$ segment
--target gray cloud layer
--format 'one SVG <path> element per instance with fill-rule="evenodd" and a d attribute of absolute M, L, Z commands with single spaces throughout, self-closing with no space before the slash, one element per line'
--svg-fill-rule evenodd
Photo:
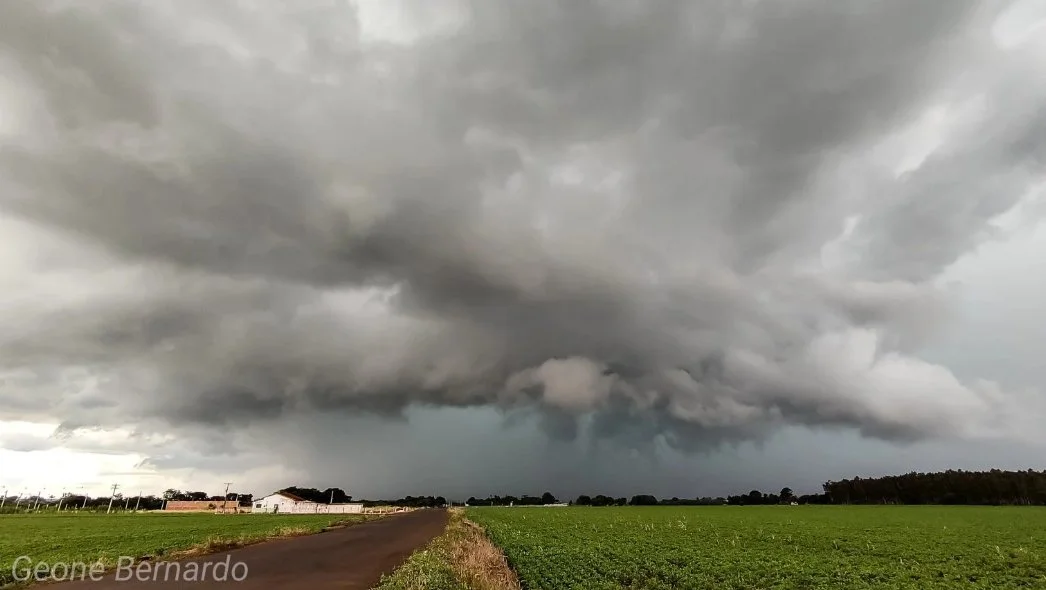
<path fill-rule="evenodd" d="M 987 382 L 960 382 L 948 369 L 918 360 L 918 349 L 947 318 L 947 295 L 934 280 L 946 267 L 993 236 L 991 218 L 1012 208 L 1042 176 L 1046 139 L 1046 87 L 1032 50 L 998 48 L 990 31 L 1003 4 L 949 0 L 920 2 L 654 3 L 517 1 L 402 4 L 424 24 L 435 10 L 462 16 L 451 31 L 431 30 L 410 44 L 367 40 L 352 6 L 334 1 L 267 5 L 181 1 L 140 3 L 0 2 L 0 109 L 0 225 L 7 252 L 0 254 L 0 411 L 9 417 L 58 419 L 68 426 L 164 424 L 161 428 L 252 423 L 327 411 L 398 413 L 408 404 L 537 408 L 550 435 L 572 438 L 583 414 L 594 435 L 638 442 L 660 438 L 681 450 L 762 437 L 786 424 L 848 428 L 886 439 L 976 435 L 1007 430 L 1019 397 Z M 908 155 L 905 131 L 938 105 L 950 105 L 951 124 L 930 154 L 901 175 L 894 169 Z"/>

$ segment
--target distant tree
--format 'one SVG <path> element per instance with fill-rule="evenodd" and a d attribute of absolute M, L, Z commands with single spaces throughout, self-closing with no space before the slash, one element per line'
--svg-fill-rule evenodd
<path fill-rule="evenodd" d="M 579 495 L 574 503 L 580 506 L 588 506 L 592 505 L 592 498 L 586 495 Z"/>
<path fill-rule="evenodd" d="M 541 504 L 554 504 L 558 503 L 557 498 L 550 492 L 547 491 L 542 494 L 541 499 Z"/>
<path fill-rule="evenodd" d="M 193 492 L 187 492 L 184 496 L 188 496 L 188 500 L 197 501 L 201 501 L 208 500 L 209 496 L 206 492 L 197 491 Z"/>
<path fill-rule="evenodd" d="M 630 505 L 637 506 L 653 506 L 658 504 L 657 498 L 651 495 L 634 495 L 629 502 Z"/>
<path fill-rule="evenodd" d="M 351 496 L 347 495 L 341 488 L 328 488 L 319 493 L 325 498 L 324 502 L 327 503 L 337 503 L 335 504 L 347 503 L 351 501 Z"/>
<path fill-rule="evenodd" d="M 179 498 L 183 495 L 181 491 L 176 489 L 168 489 L 164 492 L 162 496 L 164 500 L 175 500 Z"/>
<path fill-rule="evenodd" d="M 788 487 L 784 487 L 780 492 L 779 496 L 781 502 L 791 502 L 794 498 L 794 494 L 792 489 Z"/>

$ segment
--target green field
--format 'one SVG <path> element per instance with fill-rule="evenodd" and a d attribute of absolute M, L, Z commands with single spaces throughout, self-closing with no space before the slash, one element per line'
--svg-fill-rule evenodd
<path fill-rule="evenodd" d="M 287 533 L 300 534 L 319 531 L 336 522 L 360 522 L 371 517 L 355 515 L 244 515 L 128 513 L 115 515 L 94 514 L 62 515 L 0 515 L 0 585 L 9 580 L 14 560 L 23 555 L 31 557 L 34 562 L 77 562 L 92 563 L 100 559 L 112 566 L 120 556 L 142 557 L 148 555 L 156 557 L 210 543 L 216 546 L 245 543 Z"/>
<path fill-rule="evenodd" d="M 523 508 L 468 508 L 467 518 L 485 527 L 492 540 L 501 547 L 527 590 L 576 589 L 725 589 L 1002 588 L 1046 588 L 1046 508 L 1028 507 L 844 506 L 725 506 L 721 507 Z"/>

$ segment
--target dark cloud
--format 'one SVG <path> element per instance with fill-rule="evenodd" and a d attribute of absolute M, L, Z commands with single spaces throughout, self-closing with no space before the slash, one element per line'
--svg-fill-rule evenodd
<path fill-rule="evenodd" d="M 857 7 L 838 2 L 708 3 L 501 2 L 444 5 L 462 17 L 453 30 L 425 34 L 410 44 L 365 39 L 357 13 L 345 2 L 301 2 L 265 9 L 210 2 L 0 4 L 0 20 L 17 32 L 0 39 L 0 106 L 13 115 L 0 121 L 0 224 L 11 252 L 0 259 L 4 332 L 0 337 L 0 413 L 18 418 L 50 417 L 69 428 L 149 423 L 162 430 L 292 421 L 313 413 L 399 415 L 409 406 L 495 406 L 508 413 L 537 411 L 543 429 L 557 441 L 592 435 L 637 448 L 655 441 L 689 452 L 767 436 L 785 425 L 853 429 L 867 436 L 899 440 L 992 433 L 1014 398 L 988 382 L 959 382 L 948 369 L 922 361 L 915 354 L 946 318 L 946 295 L 934 281 L 952 262 L 994 236 L 990 220 L 1011 209 L 1042 176 L 1045 89 L 1030 51 L 998 48 L 990 33 L 999 6 L 991 2 L 883 2 Z M 906 156 L 903 133 L 939 104 L 957 105 L 940 146 L 900 177 L 893 171 Z M 407 15 L 428 15 L 432 5 L 407 2 Z"/>

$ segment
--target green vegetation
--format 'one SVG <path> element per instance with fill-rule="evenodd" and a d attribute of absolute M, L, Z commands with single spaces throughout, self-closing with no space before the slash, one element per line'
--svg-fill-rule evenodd
<path fill-rule="evenodd" d="M 385 575 L 375 590 L 471 590 L 457 575 L 453 567 L 450 555 L 450 547 L 452 542 L 446 533 L 433 541 L 423 549 L 414 552 L 406 562 L 389 575 Z"/>
<path fill-rule="evenodd" d="M 1046 509 L 1031 507 L 857 506 L 721 506 L 717 507 L 528 508 L 468 508 L 467 517 L 485 527 L 490 538 L 502 548 L 525 589 L 706 589 L 965 588 L 1046 588 Z"/>
<path fill-rule="evenodd" d="M 272 537 L 289 536 L 318 532 L 336 523 L 355 523 L 374 517 L 351 515 L 218 515 L 207 513 L 199 514 L 126 513 L 115 515 L 93 514 L 58 515 L 50 514 L 0 515 L 0 585 L 10 581 L 12 565 L 19 556 L 27 555 L 35 562 L 93 563 L 100 559 L 109 566 L 114 566 L 119 556 L 139 557 L 148 556 L 158 557 L 192 549 L 204 551 L 248 544 Z"/>
<path fill-rule="evenodd" d="M 467 522 L 461 509 L 451 509 L 449 522 L 445 532 L 424 548 L 413 553 L 408 560 L 392 574 L 384 576 L 375 590 L 519 590 L 519 585 L 501 553 L 478 528 Z"/>

